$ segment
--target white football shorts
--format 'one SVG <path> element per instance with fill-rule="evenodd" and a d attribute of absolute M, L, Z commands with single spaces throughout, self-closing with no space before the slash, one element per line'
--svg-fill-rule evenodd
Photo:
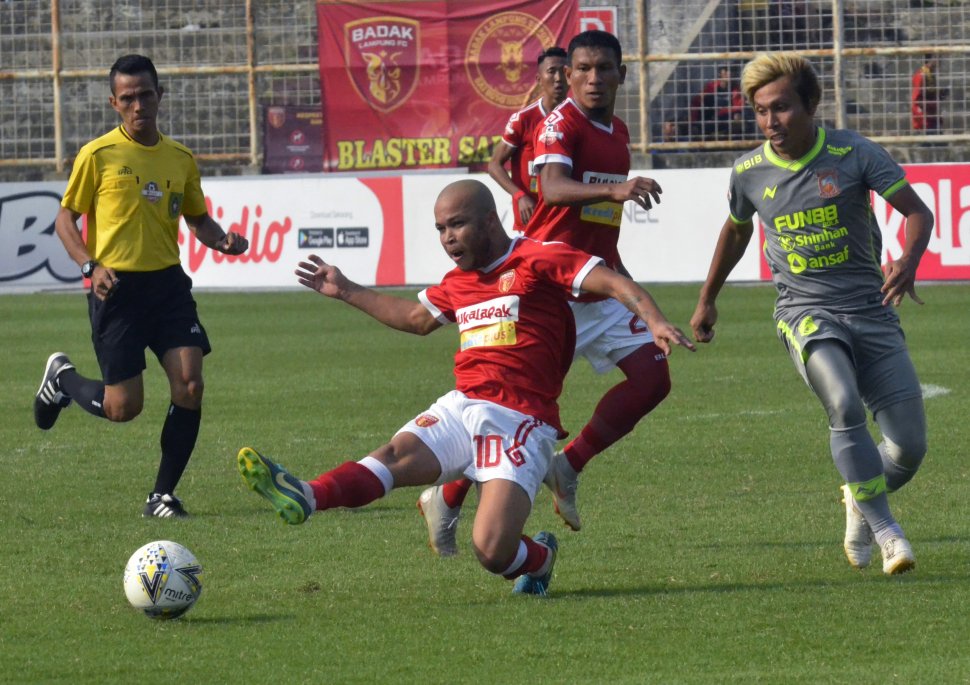
<path fill-rule="evenodd" d="M 436 484 L 442 484 L 464 476 L 480 483 L 494 479 L 508 480 L 520 484 L 532 501 L 541 486 L 557 443 L 557 429 L 533 417 L 488 401 L 471 399 L 456 389 L 441 397 L 428 409 L 410 421 L 397 432 L 411 432 L 433 451 L 440 463 L 442 472 Z"/>
<path fill-rule="evenodd" d="M 570 302 L 576 324 L 576 333 L 577 337 L 574 358 L 585 357 L 597 373 L 605 373 L 614 367 L 617 363 L 642 345 L 653 342 L 653 336 L 643 321 L 615 299 L 609 298 L 604 300 L 591 302 Z"/>

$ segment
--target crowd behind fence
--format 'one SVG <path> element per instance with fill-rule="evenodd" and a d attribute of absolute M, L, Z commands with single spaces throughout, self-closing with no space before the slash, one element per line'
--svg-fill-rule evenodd
<path fill-rule="evenodd" d="M 902 152 L 903 161 L 966 159 L 970 144 L 966 105 L 970 75 L 970 4 L 964 0 L 581 0 L 581 7 L 617 7 L 617 33 L 624 47 L 628 73 L 616 110 L 629 124 L 637 165 L 710 166 L 712 160 L 726 165 L 738 151 L 760 142 L 749 108 L 737 91 L 741 66 L 760 51 L 796 50 L 814 60 L 826 93 L 818 116 L 829 125 L 852 128 Z M 150 55 L 156 63 L 169 103 L 163 110 L 162 129 L 194 150 L 206 174 L 258 173 L 261 167 L 263 113 L 268 105 L 320 105 L 314 0 L 250 0 L 231 2 L 208 0 L 52 0 L 0 0 L 0 181 L 20 181 L 63 176 L 81 144 L 116 125 L 116 116 L 107 103 L 107 69 L 117 56 L 131 51 Z M 917 123 L 913 111 L 914 81 L 920 73 L 923 105 L 929 93 L 937 110 Z"/>

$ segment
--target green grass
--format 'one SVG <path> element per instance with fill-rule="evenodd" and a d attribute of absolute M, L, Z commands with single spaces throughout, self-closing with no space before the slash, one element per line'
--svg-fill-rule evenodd
<path fill-rule="evenodd" d="M 418 489 L 401 490 L 362 510 L 321 513 L 303 527 L 286 527 L 240 482 L 233 457 L 240 446 L 253 445 L 305 477 L 365 455 L 452 385 L 453 329 L 422 339 L 384 329 L 358 312 L 310 293 L 196 294 L 215 352 L 206 359 L 206 399 L 199 445 L 178 492 L 195 517 L 186 521 L 143 520 L 139 513 L 157 467 L 159 430 L 168 400 L 163 374 L 150 359 L 143 416 L 128 424 L 110 425 L 71 407 L 48 434 L 32 426 L 31 403 L 46 357 L 55 348 L 68 352 L 83 373 L 97 374 L 81 295 L 0 296 L 0 671 L 2 683 L 115 683 L 143 681 L 198 683 L 810 683 L 970 683 L 970 523 L 968 296 L 966 285 L 922 286 L 926 307 L 907 302 L 901 312 L 921 381 L 950 391 L 927 401 L 931 449 L 918 478 L 891 501 L 919 557 L 916 572 L 897 578 L 849 569 L 841 549 L 843 518 L 822 408 L 797 376 L 772 330 L 770 287 L 728 287 L 721 297 L 718 338 L 695 354 L 674 353 L 672 395 L 628 437 L 586 468 L 579 494 L 585 529 L 571 534 L 554 516 L 547 491 L 541 492 L 527 530 L 553 529 L 562 543 L 550 599 L 511 596 L 511 585 L 482 571 L 469 548 L 473 494 L 459 531 L 462 555 L 445 561 L 431 556 L 415 505 Z M 127 606 L 121 583 L 125 561 L 136 548 L 153 539 L 173 539 L 189 547 L 205 566 L 204 592 L 196 607 L 179 622 L 152 622 Z M 596 376 L 580 361 L 568 379 L 561 405 L 566 426 L 575 434 L 616 375 Z M 670 317 L 686 328 L 697 286 L 652 287 Z"/>

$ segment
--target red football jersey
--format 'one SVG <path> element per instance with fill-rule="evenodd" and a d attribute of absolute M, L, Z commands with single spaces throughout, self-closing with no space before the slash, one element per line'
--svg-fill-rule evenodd
<path fill-rule="evenodd" d="M 502 141 L 514 149 L 510 161 L 511 181 L 521 190 L 527 193 L 534 199 L 538 199 L 537 182 L 532 170 L 534 152 L 535 130 L 549 113 L 544 110 L 541 99 L 511 115 L 506 125 Z M 517 207 L 513 207 L 513 229 L 522 232 L 524 228 Z"/>
<path fill-rule="evenodd" d="M 627 180 L 631 164 L 628 129 L 621 119 L 614 116 L 611 127 L 590 120 L 569 97 L 550 114 L 536 130 L 534 172 L 538 176 L 540 167 L 547 163 L 558 163 L 571 167 L 571 179 L 585 183 L 621 183 Z M 588 253 L 603 258 L 607 265 L 614 269 L 619 263 L 617 244 L 624 204 L 606 201 L 583 206 L 551 206 L 543 201 L 540 182 L 540 193 L 535 212 L 525 230 L 526 236 L 542 241 L 561 241 Z"/>
<path fill-rule="evenodd" d="M 455 357 L 456 389 L 473 398 L 487 400 L 537 418 L 555 427 L 564 436 L 559 416 L 558 400 L 575 348 L 575 323 L 566 299 L 579 294 L 582 279 L 602 260 L 560 243 L 543 243 L 520 237 L 514 239 L 507 254 L 485 270 L 463 271 L 456 268 L 446 274 L 441 283 L 420 292 L 419 300 L 442 323 L 458 323 L 461 343 Z"/>
<path fill-rule="evenodd" d="M 543 110 L 541 98 L 527 107 L 511 115 L 506 125 L 502 140 L 511 147 L 515 148 L 510 160 L 511 164 L 511 179 L 516 186 L 537 198 L 538 193 L 536 181 L 532 174 L 532 166 L 534 155 L 534 134 L 538 126 L 546 117 L 549 113 Z"/>

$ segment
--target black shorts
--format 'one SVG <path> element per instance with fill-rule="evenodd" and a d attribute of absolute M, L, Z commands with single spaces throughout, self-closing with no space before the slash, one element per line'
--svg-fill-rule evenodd
<path fill-rule="evenodd" d="M 117 272 L 119 281 L 110 297 L 103 301 L 88 292 L 89 314 L 92 331 L 92 340 L 104 382 L 111 385 L 140 375 L 146 367 L 145 349 L 150 348 L 161 362 L 164 353 L 170 349 L 182 347 L 198 347 L 207 355 L 211 350 L 207 335 L 198 318 L 196 305 L 191 294 L 192 281 L 184 272 L 180 264 L 159 271 L 145 272 Z"/>

